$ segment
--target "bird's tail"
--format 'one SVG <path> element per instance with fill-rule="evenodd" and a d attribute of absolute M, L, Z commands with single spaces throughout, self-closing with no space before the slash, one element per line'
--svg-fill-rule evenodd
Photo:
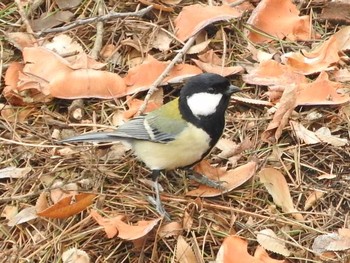
<path fill-rule="evenodd" d="M 121 136 L 116 135 L 116 133 L 108 132 L 95 132 L 91 133 L 88 133 L 72 137 L 65 139 L 60 141 L 60 143 L 64 143 L 81 142 L 111 142 L 127 140 L 129 138 L 124 138 L 124 137 L 120 135 Z"/>

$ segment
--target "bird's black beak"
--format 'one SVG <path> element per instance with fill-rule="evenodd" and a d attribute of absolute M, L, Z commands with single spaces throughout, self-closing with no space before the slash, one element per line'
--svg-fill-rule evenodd
<path fill-rule="evenodd" d="M 225 94 L 230 96 L 231 95 L 234 93 L 239 92 L 242 90 L 236 86 L 232 85 L 230 85 L 225 92 Z"/>

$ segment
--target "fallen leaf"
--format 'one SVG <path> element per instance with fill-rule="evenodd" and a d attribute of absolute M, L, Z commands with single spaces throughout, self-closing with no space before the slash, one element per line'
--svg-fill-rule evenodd
<path fill-rule="evenodd" d="M 321 142 L 319 138 L 317 137 L 315 133 L 305 128 L 302 124 L 295 121 L 290 121 L 289 123 L 291 127 L 293 132 L 294 132 L 296 137 L 298 138 L 303 142 L 307 144 L 314 144 L 319 143 Z"/>
<path fill-rule="evenodd" d="M 295 219 L 299 221 L 303 221 L 304 219 L 303 217 L 294 207 L 287 182 L 285 178 L 281 172 L 276 169 L 272 168 L 263 168 L 258 174 L 258 176 L 270 194 L 273 198 L 273 202 L 278 206 L 282 208 L 283 212 L 287 213 L 291 213 Z"/>
<path fill-rule="evenodd" d="M 90 262 L 90 258 L 88 254 L 84 251 L 80 249 L 75 248 L 71 248 L 67 250 L 65 250 L 62 254 L 62 259 L 63 263 L 88 263 Z"/>
<path fill-rule="evenodd" d="M 76 195 L 78 195 L 78 186 L 76 183 L 72 183 L 64 184 L 65 183 L 61 180 L 57 179 L 52 183 L 52 186 L 50 187 L 54 188 L 50 190 L 50 197 L 53 203 L 55 204 L 57 203 L 64 198 Z"/>
<path fill-rule="evenodd" d="M 11 105 L 5 105 L 1 103 L 0 102 L 1 113 L 1 117 L 6 121 L 12 123 L 24 123 L 29 116 L 31 116 L 35 110 L 35 108 L 31 107 L 15 107 Z"/>
<path fill-rule="evenodd" d="M 192 228 L 194 220 L 192 215 L 193 214 L 189 212 L 187 208 L 184 212 L 182 223 L 182 226 L 184 230 L 189 232 Z"/>
<path fill-rule="evenodd" d="M 32 47 L 38 44 L 39 41 L 35 39 L 33 35 L 25 32 L 8 32 L 10 33 L 4 32 L 5 36 L 10 43 L 20 50 L 23 50 L 23 48 L 28 47 Z M 15 63 L 17 62 L 13 62 L 11 63 Z"/>
<path fill-rule="evenodd" d="M 296 91 L 297 89 L 295 85 L 287 85 L 284 91 L 272 120 L 269 124 L 265 131 L 261 134 L 261 139 L 266 142 L 273 143 L 277 142 L 281 135 L 283 129 L 288 122 L 289 118 L 293 111 L 296 106 L 297 93 Z"/>
<path fill-rule="evenodd" d="M 337 147 L 341 147 L 346 145 L 349 143 L 348 139 L 344 138 L 340 138 L 333 135 L 331 135 L 331 131 L 326 127 L 322 127 L 315 131 L 315 134 L 322 142 L 327 143 L 333 146 Z"/>
<path fill-rule="evenodd" d="M 223 182 L 222 185 L 226 190 L 221 190 L 209 187 L 205 185 L 201 185 L 196 189 L 190 191 L 185 194 L 188 196 L 213 197 L 229 192 L 245 183 L 247 181 L 254 175 L 258 164 L 254 161 L 249 162 L 232 170 L 225 171 L 212 167 L 207 163 L 201 162 L 202 167 L 196 171 L 202 174 L 213 180 L 218 179 Z"/>
<path fill-rule="evenodd" d="M 143 237 L 149 233 L 160 220 L 159 218 L 152 220 L 146 221 L 142 220 L 137 222 L 136 225 L 130 225 L 122 221 L 125 216 L 120 215 L 112 218 L 105 218 L 98 214 L 98 212 L 92 209 L 90 212 L 91 215 L 98 224 L 104 227 L 106 233 L 108 238 L 111 238 L 117 235 L 120 238 L 126 240 L 134 240 Z"/>
<path fill-rule="evenodd" d="M 309 52 L 305 51 L 299 52 L 291 52 L 284 54 L 281 58 L 283 62 L 293 68 L 295 72 L 307 75 L 327 70 L 333 69 L 332 65 L 339 62 L 341 59 L 339 52 L 341 51 L 350 49 L 350 26 L 348 26 L 343 28 L 336 33 L 327 40 L 313 50 Z"/>
<path fill-rule="evenodd" d="M 350 71 L 346 68 L 342 69 L 340 69 L 334 72 L 333 73 L 332 75 L 334 79 L 338 82 L 350 82 Z"/>
<path fill-rule="evenodd" d="M 79 4 L 83 1 L 81 0 L 55 0 L 55 2 L 58 6 L 59 8 L 64 10 L 67 9 L 72 9 L 79 6 Z"/>
<path fill-rule="evenodd" d="M 4 217 L 5 219 L 10 220 L 15 217 L 18 213 L 18 210 L 16 206 L 6 205 L 3 209 L 1 213 L 0 217 Z"/>
<path fill-rule="evenodd" d="M 152 44 L 152 48 L 153 47 L 160 50 L 161 51 L 167 51 L 170 49 L 170 45 L 174 38 L 172 37 L 167 33 L 160 29 L 156 32 L 155 37 L 151 44 Z"/>
<path fill-rule="evenodd" d="M 192 249 L 188 243 L 185 240 L 183 236 L 179 235 L 177 241 L 176 249 L 175 254 L 176 260 L 180 263 L 196 263 L 198 262 L 194 253 Z"/>
<path fill-rule="evenodd" d="M 216 22 L 241 17 L 242 13 L 236 9 L 225 5 L 221 6 L 206 6 L 198 4 L 183 7 L 181 12 L 175 20 L 175 27 L 176 35 L 181 41 L 185 41 L 189 38 L 194 35 L 208 25 Z"/>
<path fill-rule="evenodd" d="M 62 199 L 60 201 L 44 210 L 37 213 L 40 216 L 50 218 L 57 218 L 61 219 L 66 218 L 79 213 L 91 205 L 93 200 L 96 196 L 95 194 L 83 193 L 73 196 L 69 196 Z"/>
<path fill-rule="evenodd" d="M 127 87 L 126 95 L 134 94 L 143 91 L 148 90 L 150 87 L 166 68 L 169 62 L 162 62 L 157 60 L 149 55 L 145 61 L 141 64 L 130 69 L 127 74 L 124 78 L 125 83 Z M 185 64 L 181 64 L 179 65 L 175 65 L 164 80 L 162 84 L 167 84 L 165 83 L 170 82 L 179 77 L 187 77 L 195 75 L 202 73 L 202 71 L 197 67 L 191 65 Z"/>
<path fill-rule="evenodd" d="M 247 252 L 248 246 L 248 242 L 244 240 L 237 236 L 232 235 L 225 238 L 220 248 L 216 258 L 216 263 L 286 263 L 282 260 L 271 259 L 266 252 L 262 247 L 258 247 L 255 252 L 253 257 Z"/>
<path fill-rule="evenodd" d="M 183 230 L 183 229 L 182 225 L 178 222 L 175 222 L 175 221 L 161 226 L 158 232 L 158 236 L 161 238 L 165 238 L 172 237 L 180 235 Z"/>
<path fill-rule="evenodd" d="M 311 20 L 310 16 L 299 16 L 300 12 L 291 0 L 279 1 L 281 0 L 262 0 L 253 11 L 247 22 L 247 23 L 258 29 L 279 39 L 283 39 L 286 38 L 290 40 L 310 40 L 312 35 Z M 250 30 L 247 34 L 248 39 L 255 43 L 259 43 L 272 41 L 274 39 Z"/>
<path fill-rule="evenodd" d="M 270 229 L 263 229 L 257 233 L 257 240 L 260 245 L 265 249 L 272 252 L 288 257 L 290 255 L 290 251 L 286 248 L 285 241 L 280 238 L 278 238 L 276 234 Z"/>
<path fill-rule="evenodd" d="M 30 167 L 19 168 L 15 167 L 8 167 L 0 170 L 0 179 L 7 178 L 23 178 L 27 176 L 27 174 L 33 169 Z"/>
<path fill-rule="evenodd" d="M 30 22 L 31 26 L 34 31 L 40 31 L 54 27 L 62 24 L 66 22 L 69 22 L 74 15 L 72 12 L 68 11 L 64 11 L 58 10 L 58 11 L 52 14 L 47 13 L 43 13 L 40 18 L 31 20 Z"/>
<path fill-rule="evenodd" d="M 304 205 L 304 210 L 307 210 L 311 208 L 315 203 L 321 199 L 321 198 L 325 193 L 324 191 L 316 190 L 314 190 L 307 198 Z"/>
<path fill-rule="evenodd" d="M 350 2 L 348 1 L 349 2 L 343 1 L 345 2 L 338 1 L 334 1 L 336 2 L 327 2 L 323 8 L 321 14 L 317 17 L 320 19 L 339 24 L 350 24 Z"/>
<path fill-rule="evenodd" d="M 341 229 L 338 229 L 338 233 L 331 233 L 317 236 L 314 241 L 312 248 L 316 253 L 322 253 L 326 251 L 342 251 L 350 249 L 350 229 L 343 228 L 339 228 Z"/>
<path fill-rule="evenodd" d="M 282 64 L 274 60 L 265 60 L 260 63 L 253 69 L 248 71 L 248 74 L 243 75 L 243 82 L 256 85 L 263 85 L 267 86 L 272 85 L 285 85 L 303 83 L 307 83 L 307 80 L 305 76 L 301 74 L 296 72 L 291 67 Z"/>
<path fill-rule="evenodd" d="M 350 101 L 350 94 L 341 94 L 337 91 L 342 88 L 343 85 L 341 83 L 335 82 L 330 81 L 327 73 L 322 71 L 316 80 L 310 83 L 302 83 L 298 86 L 297 95 L 297 105 L 301 106 L 302 105 L 335 105 L 344 104 Z"/>
<path fill-rule="evenodd" d="M 33 206 L 31 206 L 23 209 L 10 220 L 8 220 L 10 221 L 6 224 L 11 227 L 17 225 L 24 223 L 37 218 L 36 208 Z"/>
<path fill-rule="evenodd" d="M 51 80 L 49 85 L 50 93 L 53 97 L 67 99 L 90 98 L 92 97 L 97 98 L 105 99 L 112 98 L 118 98 L 122 97 L 126 95 L 126 89 L 124 81 L 120 76 L 114 73 L 109 72 L 105 71 L 100 71 L 92 69 L 79 69 L 68 73 L 64 72 L 62 74 L 58 74 Z M 67 88 L 69 87 L 75 87 L 73 88 Z"/>

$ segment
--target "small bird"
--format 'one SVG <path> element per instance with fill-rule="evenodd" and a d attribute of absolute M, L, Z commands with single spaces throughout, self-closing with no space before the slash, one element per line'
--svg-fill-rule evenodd
<path fill-rule="evenodd" d="M 139 116 L 132 119 L 118 127 L 115 131 L 109 132 L 99 132 L 89 133 L 69 138 L 61 141 L 65 143 L 84 141 L 96 141 L 100 142 L 121 141 L 129 144 L 137 157 L 144 162 L 146 166 L 152 170 L 152 180 L 155 181 L 156 207 L 158 213 L 168 217 L 160 200 L 158 178 L 162 170 L 172 170 L 178 168 L 187 168 L 192 166 L 202 160 L 208 154 L 218 141 L 223 133 L 225 122 L 225 112 L 229 104 L 230 97 L 233 93 L 241 91 L 238 87 L 231 85 L 227 79 L 217 74 L 207 73 L 203 73 L 189 78 L 180 91 L 180 96 L 148 114 Z"/>

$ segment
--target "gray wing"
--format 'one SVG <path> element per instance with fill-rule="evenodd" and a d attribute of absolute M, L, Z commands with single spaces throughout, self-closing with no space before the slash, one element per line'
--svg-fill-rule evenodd
<path fill-rule="evenodd" d="M 62 141 L 63 142 L 91 141 L 106 142 L 110 142 L 118 140 L 138 140 L 151 141 L 159 143 L 165 143 L 171 141 L 175 139 L 177 134 L 182 131 L 185 126 L 185 122 L 166 118 L 157 118 L 152 115 L 147 115 L 134 118 L 122 125 L 114 131 L 110 132 L 99 132 L 89 133 L 69 138 Z M 162 123 L 161 127 L 164 129 L 160 129 L 159 123 Z"/>

